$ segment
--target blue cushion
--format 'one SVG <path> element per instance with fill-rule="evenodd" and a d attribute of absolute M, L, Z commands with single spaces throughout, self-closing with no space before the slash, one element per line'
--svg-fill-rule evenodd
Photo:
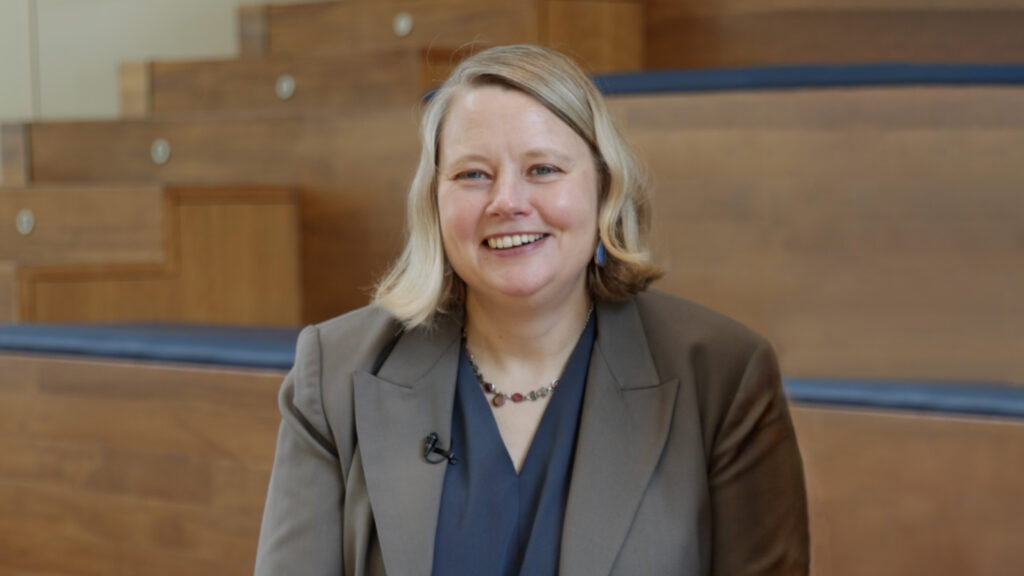
<path fill-rule="evenodd" d="M 0 350 L 46 354 L 96 357 L 288 370 L 294 362 L 294 351 L 299 330 L 291 328 L 263 328 L 170 324 L 69 325 L 24 324 L 20 325 L 0 325 Z M 946 383 L 930 381 L 892 381 L 795 378 L 784 379 L 787 394 L 794 403 L 818 406 L 854 407 L 953 414 L 1024 418 L 1024 388 L 986 383 Z"/>
<path fill-rule="evenodd" d="M 812 405 L 856 407 L 895 410 L 904 410 L 937 413 L 1024 418 L 1024 387 L 981 383 L 950 383 L 926 381 L 892 381 L 800 378 L 785 378 L 784 383 L 789 398 L 795 403 Z"/>
<path fill-rule="evenodd" d="M 872 64 L 868 65 L 815 65 L 725 69 L 687 70 L 672 70 L 604 75 L 593 77 L 594 84 L 606 95 L 675 92 L 721 91 L 895 85 L 1024 85 L 1024 65 L 981 64 L 959 65 Z"/>
<path fill-rule="evenodd" d="M 291 328 L 263 328 L 170 324 L 67 325 L 26 324 L 22 325 L 0 325 L 0 349 L 15 351 L 171 362 L 208 364 L 288 370 L 294 362 L 294 351 L 299 330 Z"/>

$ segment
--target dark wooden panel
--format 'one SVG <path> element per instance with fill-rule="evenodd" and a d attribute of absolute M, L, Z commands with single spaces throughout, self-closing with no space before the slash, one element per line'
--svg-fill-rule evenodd
<path fill-rule="evenodd" d="M 0 566 L 0 574 L 122 575 L 147 574 L 251 574 L 259 526 L 279 419 L 275 396 L 283 376 L 282 372 L 169 366 L 6 355 L 0 355 L 0 452 Z"/>
<path fill-rule="evenodd" d="M 447 70 L 435 70 L 430 59 L 419 51 L 408 50 L 361 55 L 345 55 L 313 58 L 275 57 L 212 61 L 155 62 L 150 65 L 149 92 L 141 99 L 125 94 L 121 102 L 131 103 L 140 100 L 151 103 L 145 115 L 130 109 L 122 110 L 126 117 L 152 116 L 156 117 L 179 116 L 195 113 L 206 114 L 244 114 L 249 117 L 260 114 L 330 113 L 349 108 L 416 104 L 427 90 L 445 79 Z M 123 77 L 136 75 L 136 66 L 122 67 L 122 85 L 132 90 L 137 83 Z M 282 97 L 276 87 L 282 78 L 290 78 L 293 92 Z"/>
<path fill-rule="evenodd" d="M 785 371 L 792 375 L 990 380 L 1024 384 L 1024 270 L 1024 235 L 1022 231 L 1024 168 L 1016 151 L 1024 148 L 1024 90 L 992 88 L 909 88 L 901 89 L 819 90 L 617 98 L 610 105 L 652 168 L 656 180 L 655 249 L 669 270 L 658 286 L 729 313 L 768 335 L 778 347 Z"/>
<path fill-rule="evenodd" d="M 645 7 L 642 2 L 632 1 L 580 0 L 550 0 L 545 3 L 544 43 L 571 56 L 589 72 L 601 73 L 643 70 L 645 61 Z"/>
<path fill-rule="evenodd" d="M 749 3 L 745 9 L 733 3 L 716 10 L 696 9 L 686 3 L 654 1 L 649 5 L 647 29 L 647 66 L 651 68 L 702 68 L 796 64 L 898 62 L 935 63 L 1024 62 L 1024 3 L 1011 2 L 989 8 L 960 1 L 947 5 L 890 6 L 844 4 L 837 6 L 820 6 L 803 1 L 773 6 L 771 2 Z"/>
<path fill-rule="evenodd" d="M 639 0 L 493 0 L 487 3 L 468 0 L 350 0 L 343 2 L 267 6 L 262 14 L 250 10 L 242 23 L 244 51 L 249 54 L 298 55 L 364 54 L 382 50 L 407 49 L 456 49 L 474 45 L 483 46 L 522 43 L 547 44 L 576 56 L 591 70 L 597 72 L 640 69 L 643 64 L 644 4 Z M 404 18 L 408 28 L 405 32 L 396 28 L 396 22 Z M 263 29 L 266 38 L 255 39 L 256 31 Z"/>
<path fill-rule="evenodd" d="M 1024 470 L 1024 423 L 1017 421 L 975 420 L 912 415 L 797 408 L 793 412 L 808 481 L 812 552 L 812 574 L 835 576 L 899 576 L 924 573 L 937 576 L 986 575 L 994 576 L 1015 573 L 1024 561 L 1024 549 L 1019 546 L 1024 529 L 1024 502 L 1019 497 L 1019 479 Z"/>
<path fill-rule="evenodd" d="M 357 1 L 268 6 L 268 45 L 270 54 L 295 54 L 314 55 L 364 52 L 371 50 L 402 48 L 418 49 L 426 46 L 457 47 L 473 41 L 500 44 L 528 41 L 536 42 L 539 36 L 535 3 L 518 0 L 500 0 L 484 3 L 467 0 L 407 0 Z M 394 20 L 402 12 L 412 17 L 412 28 L 406 36 L 398 36 L 394 30 Z"/>

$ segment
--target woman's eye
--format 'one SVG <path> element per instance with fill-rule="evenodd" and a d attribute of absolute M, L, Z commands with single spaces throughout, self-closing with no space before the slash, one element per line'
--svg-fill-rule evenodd
<path fill-rule="evenodd" d="M 481 179 L 486 177 L 486 175 L 483 171 L 477 170 L 468 170 L 459 173 L 454 177 L 458 180 L 462 179 L 469 180 Z"/>
<path fill-rule="evenodd" d="M 541 165 L 533 167 L 529 170 L 532 175 L 542 176 L 554 174 L 558 172 L 559 170 L 553 166 L 547 165 Z"/>

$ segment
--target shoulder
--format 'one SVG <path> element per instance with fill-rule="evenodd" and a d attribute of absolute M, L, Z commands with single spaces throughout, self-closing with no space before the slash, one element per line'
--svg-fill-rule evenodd
<path fill-rule="evenodd" d="M 747 357 L 758 348 L 767 346 L 766 339 L 741 323 L 721 313 L 689 300 L 655 290 L 649 290 L 636 295 L 635 301 L 649 344 L 662 343 L 676 347 L 681 346 L 687 347 L 698 346 L 707 351 L 718 355 Z"/>
<path fill-rule="evenodd" d="M 662 381 L 677 379 L 692 390 L 708 434 L 718 427 L 745 386 L 749 393 L 775 395 L 780 385 L 777 361 L 774 351 L 766 339 L 736 320 L 694 302 L 656 291 L 647 291 L 636 296 L 635 301 L 653 362 Z"/>
<path fill-rule="evenodd" d="M 375 305 L 370 305 L 355 310 L 307 328 L 304 332 L 315 332 L 318 350 L 316 352 L 324 358 L 325 369 L 340 369 L 343 365 L 350 371 L 371 368 L 376 357 L 389 341 L 401 332 L 401 324 L 389 312 Z"/>

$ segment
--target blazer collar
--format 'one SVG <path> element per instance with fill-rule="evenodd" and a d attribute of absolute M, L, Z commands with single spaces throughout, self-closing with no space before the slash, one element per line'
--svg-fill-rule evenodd
<path fill-rule="evenodd" d="M 460 346 L 461 318 L 445 316 L 430 331 L 419 329 L 403 334 L 376 376 L 363 372 L 355 373 L 355 426 L 373 515 L 387 573 L 430 576 L 432 566 L 434 539 L 446 465 L 426 463 L 423 456 L 424 440 L 429 433 L 438 433 L 441 446 L 447 446 L 450 439 L 452 413 Z"/>
<path fill-rule="evenodd" d="M 560 574 L 571 576 L 609 574 L 666 441 L 678 386 L 675 380 L 662 385 L 656 372 L 635 301 L 597 304 L 598 334 L 591 356 L 562 539 Z M 460 346 L 461 316 L 443 317 L 432 331 L 416 330 L 402 336 L 376 376 L 363 372 L 355 374 L 355 420 L 368 491 L 386 569 L 392 574 L 429 575 L 432 567 L 433 546 L 446 466 L 425 463 L 422 452 L 424 437 L 436 431 L 443 447 L 449 440 Z"/>

